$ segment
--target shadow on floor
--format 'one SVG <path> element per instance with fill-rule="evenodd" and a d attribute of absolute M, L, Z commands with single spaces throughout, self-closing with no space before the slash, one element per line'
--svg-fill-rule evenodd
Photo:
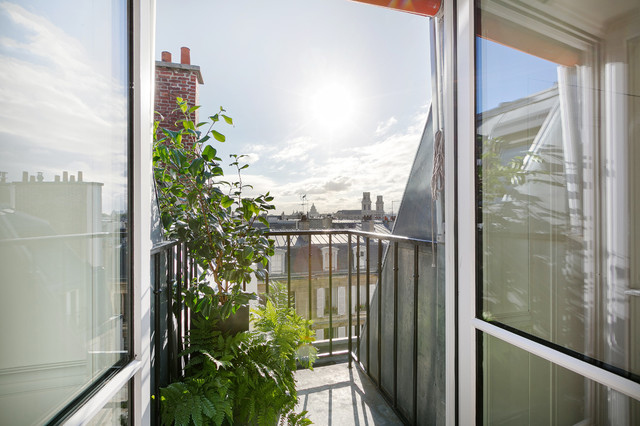
<path fill-rule="evenodd" d="M 300 370 L 296 372 L 298 395 L 298 410 L 308 410 L 309 418 L 317 425 L 337 426 L 358 425 L 402 425 L 402 423 L 377 390 L 375 384 L 359 369 L 355 367 L 349 370 L 347 362 L 339 364 L 317 367 L 313 370 Z"/>

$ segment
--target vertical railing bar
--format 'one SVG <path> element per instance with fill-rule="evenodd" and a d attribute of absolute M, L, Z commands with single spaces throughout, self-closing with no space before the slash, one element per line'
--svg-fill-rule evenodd
<path fill-rule="evenodd" d="M 271 261 L 269 260 L 268 259 L 267 264 L 265 278 L 265 292 L 268 297 L 269 294 L 269 270 L 271 265 Z"/>
<path fill-rule="evenodd" d="M 196 277 L 196 269 L 195 260 L 191 257 L 190 260 L 189 287 L 193 284 L 194 277 L 195 279 Z M 188 309 L 187 312 L 188 313 L 187 318 L 187 330 L 191 331 L 190 330 L 192 323 L 192 314 L 193 314 L 191 309 Z M 191 361 L 191 354 L 187 354 L 187 361 Z M 189 253 L 189 251 L 186 252 Z"/>
<path fill-rule="evenodd" d="M 183 284 L 184 290 L 188 289 L 190 284 L 189 267 L 189 256 L 188 249 L 186 243 L 183 243 L 182 247 L 183 255 Z M 183 309 L 181 315 L 183 323 L 182 333 L 185 338 L 188 334 L 190 325 L 189 322 L 189 309 L 186 304 L 183 304 Z M 182 366 L 186 366 L 188 359 L 188 355 L 183 355 Z M 186 347 L 183 340 L 183 351 Z"/>
<path fill-rule="evenodd" d="M 352 349 L 352 303 L 352 263 L 353 263 L 351 246 L 352 244 L 352 238 L 351 234 L 348 234 L 348 248 L 347 246 L 348 254 L 348 367 L 352 369 L 352 360 L 353 356 Z"/>
<path fill-rule="evenodd" d="M 398 242 L 394 242 L 394 280 L 393 303 L 394 307 L 393 314 L 394 318 L 393 345 L 394 354 L 393 367 L 394 378 L 393 381 L 393 403 L 394 407 L 397 407 L 397 383 L 398 351 L 398 275 L 398 249 L 399 245 Z"/>
<path fill-rule="evenodd" d="M 167 323 L 168 343 L 169 381 L 173 382 L 175 377 L 176 363 L 175 364 L 174 337 L 174 330 L 172 314 L 173 308 L 173 285 L 175 281 L 174 272 L 174 258 L 173 254 L 174 250 L 174 246 L 170 246 L 167 251 Z"/>
<path fill-rule="evenodd" d="M 287 304 L 288 308 L 291 308 L 291 256 L 290 258 L 291 252 L 291 240 L 290 235 L 287 235 L 287 299 L 288 297 Z"/>
<path fill-rule="evenodd" d="M 418 365 L 418 309 L 419 269 L 419 247 L 416 243 L 414 247 L 414 296 L 413 307 L 414 311 L 413 326 L 413 418 L 414 424 L 417 424 L 417 375 Z"/>
<path fill-rule="evenodd" d="M 368 374 L 370 375 L 370 331 L 371 327 L 370 300 L 370 238 L 366 236 L 366 292 L 365 290 L 366 298 L 366 324 L 367 322 L 366 331 L 366 366 Z"/>
<path fill-rule="evenodd" d="M 178 305 L 176 317 L 177 336 L 178 340 L 177 344 L 178 348 L 178 354 L 182 352 L 183 348 L 182 321 L 182 315 L 183 309 L 181 293 L 182 295 L 182 281 L 183 277 L 182 272 L 183 259 L 182 252 L 182 243 L 178 243 L 176 246 L 176 273 L 177 271 L 176 279 L 177 283 L 176 292 L 176 301 Z M 176 357 L 177 369 L 177 378 L 182 378 L 182 364 L 179 356 Z"/>
<path fill-rule="evenodd" d="M 155 307 L 154 314 L 154 383 L 155 406 L 156 420 L 160 421 L 160 400 L 159 396 L 160 380 L 160 357 L 161 343 L 159 338 L 160 320 L 159 308 L 160 302 L 160 253 L 156 253 L 154 256 L 154 303 Z"/>
<path fill-rule="evenodd" d="M 331 356 L 333 353 L 333 329 L 332 325 L 333 314 L 332 316 L 333 309 L 332 286 L 332 236 L 330 233 L 328 237 L 329 241 L 329 308 L 330 306 L 329 313 L 329 355 Z"/>
<path fill-rule="evenodd" d="M 382 338 L 382 239 L 378 238 L 378 254 L 377 277 L 377 292 L 378 294 L 377 301 L 378 310 L 377 323 L 377 386 L 379 390 L 381 387 L 381 354 L 382 346 L 381 342 Z"/>
<path fill-rule="evenodd" d="M 308 243 L 308 319 L 312 321 L 312 262 L 312 256 L 311 252 L 312 248 L 312 236 L 310 233 L 308 237 L 309 238 Z"/>
<path fill-rule="evenodd" d="M 359 234 L 356 238 L 356 286 L 357 284 L 356 293 L 356 311 L 357 315 L 356 328 L 356 343 L 357 345 L 356 350 L 358 362 L 361 362 L 360 353 L 360 336 L 361 332 L 360 327 L 360 238 Z"/>

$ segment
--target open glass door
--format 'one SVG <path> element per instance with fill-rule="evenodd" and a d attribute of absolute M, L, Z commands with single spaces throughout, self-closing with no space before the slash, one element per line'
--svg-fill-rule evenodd
<path fill-rule="evenodd" d="M 640 220 L 639 124 L 640 52 L 640 4 L 630 0 L 583 4 L 575 11 L 575 2 L 561 0 L 531 4 L 514 1 L 484 0 L 476 3 L 476 107 L 478 286 L 477 318 L 523 338 L 545 345 L 552 352 L 565 354 L 631 381 L 640 382 L 639 346 Z M 637 424 L 640 420 L 638 395 L 626 395 L 514 346 L 510 341 L 481 332 L 481 388 L 479 408 L 485 424 Z"/>

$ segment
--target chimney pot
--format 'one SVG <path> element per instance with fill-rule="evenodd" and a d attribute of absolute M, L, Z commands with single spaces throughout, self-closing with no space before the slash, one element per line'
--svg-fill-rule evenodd
<path fill-rule="evenodd" d="M 76 180 L 75 181 L 75 177 L 76 176 L 72 175 L 70 177 L 70 182 L 75 182 Z"/>
<path fill-rule="evenodd" d="M 83 173 L 82 171 L 78 171 L 77 176 L 78 183 L 79 182 L 83 182 Z"/>
<path fill-rule="evenodd" d="M 161 54 L 161 60 L 164 62 L 172 62 L 172 58 L 171 53 L 167 51 L 163 51 Z"/>
<path fill-rule="evenodd" d="M 63 182 L 68 182 L 68 173 L 67 171 L 63 171 Z"/>
<path fill-rule="evenodd" d="M 191 64 L 190 59 L 190 49 L 186 47 L 181 47 L 181 64 L 188 65 L 190 65 Z"/>
<path fill-rule="evenodd" d="M 23 171 L 22 177 L 22 181 L 24 182 L 28 182 L 29 176 L 27 171 Z"/>
<path fill-rule="evenodd" d="M 56 182 L 60 182 L 61 178 L 60 179 L 60 175 L 55 175 L 54 181 Z"/>

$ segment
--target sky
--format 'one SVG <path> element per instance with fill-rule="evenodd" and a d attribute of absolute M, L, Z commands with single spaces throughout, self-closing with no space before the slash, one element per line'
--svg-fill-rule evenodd
<path fill-rule="evenodd" d="M 47 182 L 66 171 L 75 176 L 78 171 L 83 171 L 85 181 L 102 183 L 102 212 L 121 211 L 126 208 L 127 180 L 127 89 L 126 8 L 116 2 L 90 1 L 79 5 L 69 0 L 50 2 L 43 0 L 23 0 L 19 2 L 0 1 L 0 124 L 0 171 L 6 172 L 8 181 L 21 181 L 23 170 L 34 176 L 40 171 Z M 75 14 L 67 13 L 73 6 Z"/>
<path fill-rule="evenodd" d="M 156 60 L 164 50 L 172 53 L 174 62 L 179 62 L 181 45 L 191 48 L 191 64 L 200 66 L 204 82 L 199 88 L 201 118 L 211 115 L 223 106 L 234 121 L 234 127 L 222 125 L 217 129 L 227 137 L 227 142 L 216 146 L 224 161 L 231 154 L 246 154 L 249 165 L 242 182 L 254 185 L 256 193 L 272 192 L 277 213 L 302 210 L 302 195 L 323 214 L 342 209 L 359 209 L 363 191 L 371 192 L 373 201 L 379 194 L 385 198 L 385 210 L 391 211 L 392 200 L 397 210 L 425 123 L 430 97 L 429 23 L 427 18 L 346 0 L 275 0 L 271 1 L 157 0 Z"/>

